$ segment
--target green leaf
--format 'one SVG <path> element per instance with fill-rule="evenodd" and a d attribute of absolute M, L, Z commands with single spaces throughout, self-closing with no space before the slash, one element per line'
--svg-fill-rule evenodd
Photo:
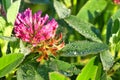
<path fill-rule="evenodd" d="M 33 0 L 35 1 L 31 0 L 23 0 L 28 3 L 38 4 L 42 3 L 40 4 L 45 3 L 49 3 L 49 0 Z"/>
<path fill-rule="evenodd" d="M 0 39 L 8 41 L 16 41 L 16 37 L 12 37 L 2 36 L 0 34 Z"/>
<path fill-rule="evenodd" d="M 60 1 L 54 0 L 54 6 L 57 13 L 60 18 L 64 18 L 69 16 L 71 12 L 70 10 L 69 8 L 68 10 L 64 4 L 59 2 Z"/>
<path fill-rule="evenodd" d="M 72 4 L 71 0 L 64 0 L 65 5 L 68 7 L 72 6 Z M 74 4 L 75 2 L 75 1 L 73 2 Z M 78 1 L 76 1 L 76 2 L 77 2 Z"/>
<path fill-rule="evenodd" d="M 59 60 L 52 60 L 49 65 L 52 70 L 57 71 L 67 76 L 72 76 L 73 74 L 77 74 L 81 71 L 78 69 L 72 64 Z M 63 64 L 64 64 L 64 65 L 63 66 Z"/>
<path fill-rule="evenodd" d="M 10 6 L 12 2 L 12 0 L 2 0 L 3 5 L 6 12 L 7 12 L 7 11 Z"/>
<path fill-rule="evenodd" d="M 109 41 L 111 44 L 115 44 L 116 45 L 120 40 L 120 29 L 118 29 L 116 33 L 112 34 L 112 36 L 111 36 Z"/>
<path fill-rule="evenodd" d="M 41 11 L 46 13 L 46 11 L 48 11 L 52 9 L 49 7 L 52 7 L 48 4 L 50 4 L 50 0 L 24 0 L 24 2 L 25 8 L 29 8 L 28 7 L 32 10 L 32 13 L 34 13 L 40 10 L 41 10 Z M 21 0 L 21 1 L 22 1 L 23 0 Z M 20 9 L 21 9 L 21 8 L 20 7 Z M 49 13 L 50 13 L 50 12 L 49 11 Z M 48 9 L 49 9 L 49 10 L 48 10 Z"/>
<path fill-rule="evenodd" d="M 120 20 L 119 19 L 115 19 L 113 23 L 113 25 L 111 30 L 112 34 L 117 33 L 120 28 Z"/>
<path fill-rule="evenodd" d="M 13 26 L 9 25 L 5 27 L 3 34 L 3 36 L 10 37 L 11 37 L 12 32 L 13 28 Z"/>
<path fill-rule="evenodd" d="M 100 15 L 100 13 L 104 10 L 107 5 L 107 1 L 103 0 L 88 0 L 88 1 L 80 10 L 77 15 L 77 17 L 86 21 L 88 21 L 93 22 L 98 15 Z M 94 5 L 94 6 L 93 7 L 93 5 Z"/>
<path fill-rule="evenodd" d="M 94 41 L 101 42 L 101 41 L 96 35 L 93 31 L 95 30 L 94 26 L 91 24 L 78 19 L 77 17 L 71 15 L 70 17 L 64 19 L 69 25 L 81 34 L 87 38 L 93 40 Z M 97 33 L 97 32 L 96 31 L 96 33 Z"/>
<path fill-rule="evenodd" d="M 8 47 L 8 43 L 9 41 L 3 40 L 3 39 L 1 39 L 1 38 L 3 38 L 2 36 L 0 36 L 1 38 L 0 38 L 1 51 L 3 55 L 6 55 L 6 52 Z M 9 25 L 5 27 L 3 32 L 3 36 L 10 37 L 12 32 L 12 28 L 13 28 L 13 26 Z M 4 38 L 5 38 L 5 37 Z"/>
<path fill-rule="evenodd" d="M 1 51 L 3 56 L 7 54 L 6 53 L 8 46 L 9 41 L 13 42 L 17 40 L 15 37 L 11 37 L 3 36 L 0 35 L 0 41 Z M 12 50 L 11 53 L 13 53 Z M 15 44 L 15 43 L 14 42 L 14 44 Z M 18 44 L 18 43 L 17 42 L 17 44 Z"/>
<path fill-rule="evenodd" d="M 21 53 L 17 54 L 13 53 L 15 54 L 9 54 L 0 58 L 0 77 L 2 77 L 9 73 L 11 71 L 17 66 L 20 64 L 23 59 L 24 55 L 23 57 L 23 54 L 19 54 Z"/>
<path fill-rule="evenodd" d="M 78 75 L 76 80 L 100 80 L 101 70 L 102 69 L 101 64 L 98 59 L 98 57 L 94 57 L 91 59 L 90 60 L 87 64 L 82 70 L 80 74 Z"/>
<path fill-rule="evenodd" d="M 91 54 L 96 54 L 97 53 L 108 49 L 108 46 L 105 44 L 96 42 L 84 41 L 75 41 L 77 42 L 70 43 L 65 46 L 65 47 L 59 52 L 63 54 L 60 55 L 65 56 L 83 56 Z"/>
<path fill-rule="evenodd" d="M 52 71 L 51 70 L 48 66 L 44 65 L 39 65 L 39 62 L 38 64 L 35 60 L 35 62 L 31 61 L 26 63 L 25 62 L 22 66 L 21 65 L 17 71 L 17 80 L 49 80 L 48 77 L 49 79 L 48 74 L 48 72 Z"/>
<path fill-rule="evenodd" d="M 104 70 L 101 76 L 101 79 L 99 80 L 107 80 L 107 74 Z"/>
<path fill-rule="evenodd" d="M 120 39 L 119 41 L 116 45 L 116 51 L 120 51 Z"/>
<path fill-rule="evenodd" d="M 49 75 L 50 80 L 71 80 L 69 78 L 63 75 L 58 72 L 50 72 Z"/>
<path fill-rule="evenodd" d="M 101 52 L 100 56 L 102 63 L 104 71 L 105 70 L 109 70 L 112 66 L 114 61 L 112 56 L 110 52 L 111 51 L 106 50 L 108 51 Z"/>
<path fill-rule="evenodd" d="M 21 0 L 19 0 L 15 1 L 14 3 L 12 3 L 7 12 L 7 19 L 8 23 L 12 23 L 14 25 L 15 20 L 18 12 L 19 10 Z"/>
<path fill-rule="evenodd" d="M 119 28 L 116 33 L 113 33 L 109 40 L 110 44 L 113 49 L 115 49 L 116 52 L 119 52 L 120 48 L 120 28 Z"/>
<path fill-rule="evenodd" d="M 109 20 L 107 26 L 106 40 L 106 43 L 109 43 L 109 40 L 112 34 L 113 33 L 117 32 L 118 27 L 120 30 L 120 19 L 119 21 L 120 15 L 119 16 L 120 12 L 120 8 Z"/>
<path fill-rule="evenodd" d="M 104 72 L 103 73 L 100 80 L 115 80 L 113 79 L 112 79 L 110 75 L 106 75 L 108 74 L 105 72 Z"/>
<path fill-rule="evenodd" d="M 2 33 L 4 28 L 6 26 L 6 22 L 4 18 L 2 17 L 0 17 L 0 34 L 2 30 Z"/>
<path fill-rule="evenodd" d="M 14 40 L 16 41 L 10 41 L 9 44 L 11 53 L 19 53 L 20 52 L 21 54 L 20 49 L 20 44 L 19 39 Z M 25 55 L 24 54 L 24 56 L 25 56 Z"/>
<path fill-rule="evenodd" d="M 35 67 L 30 64 L 24 64 L 24 65 L 20 67 L 17 71 L 17 80 L 44 80 L 38 73 L 38 71 L 37 73 L 35 68 L 33 68 Z"/>
<path fill-rule="evenodd" d="M 0 44 L 2 55 L 3 56 L 5 56 L 7 51 L 8 45 L 8 41 L 7 41 L 0 39 Z"/>
<path fill-rule="evenodd" d="M 28 55 L 31 51 L 31 49 L 25 46 L 22 40 L 20 40 L 20 52 L 24 54 L 25 56 Z"/>

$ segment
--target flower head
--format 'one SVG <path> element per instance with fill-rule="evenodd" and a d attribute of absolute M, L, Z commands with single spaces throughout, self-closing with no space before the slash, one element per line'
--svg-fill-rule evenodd
<path fill-rule="evenodd" d="M 114 0 L 112 1 L 116 4 L 120 4 L 120 0 Z"/>
<path fill-rule="evenodd" d="M 19 38 L 23 41 L 28 43 L 32 45 L 31 52 L 37 52 L 41 54 L 41 55 L 37 60 L 38 62 L 42 60 L 43 59 L 48 59 L 48 55 L 52 53 L 54 55 L 56 55 L 57 50 L 59 50 L 63 48 L 64 46 L 64 42 L 61 43 L 62 37 L 62 33 L 59 38 L 58 36 L 57 38 L 56 33 L 56 31 L 58 27 L 58 23 L 54 20 L 56 19 L 49 20 L 49 16 L 47 14 L 44 16 L 43 17 L 41 16 L 42 12 L 40 11 L 36 12 L 33 16 L 32 13 L 32 12 L 29 7 L 28 9 L 27 9 L 23 12 L 22 13 L 18 13 L 16 20 L 15 19 L 14 30 L 15 36 Z"/>
<path fill-rule="evenodd" d="M 27 9 L 23 12 L 18 14 L 17 17 L 16 22 L 15 20 L 14 31 L 16 36 L 24 41 L 29 43 L 35 46 L 39 43 L 41 42 L 39 41 L 47 40 L 54 37 L 56 32 L 56 30 L 58 27 L 58 25 L 56 21 L 54 20 L 56 19 L 48 20 L 49 16 L 46 14 L 45 16 L 41 17 L 42 12 L 40 11 L 39 11 L 33 15 L 32 14 L 32 10 L 31 12 L 30 8 Z"/>

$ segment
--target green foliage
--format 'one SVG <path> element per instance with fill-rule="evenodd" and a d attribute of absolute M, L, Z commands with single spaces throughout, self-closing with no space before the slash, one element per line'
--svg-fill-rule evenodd
<path fill-rule="evenodd" d="M 110 39 L 110 42 L 113 46 L 118 44 L 120 41 L 120 29 L 118 29 L 118 30 L 114 35 L 113 33 Z M 116 47 L 117 47 L 117 46 L 116 45 Z M 119 50 L 119 49 L 118 48 L 118 50 Z"/>
<path fill-rule="evenodd" d="M 85 21 L 79 19 L 75 16 L 73 16 L 71 15 L 70 17 L 66 18 L 65 19 L 66 22 L 73 28 L 78 32 L 87 38 L 93 40 L 94 41 L 101 42 L 101 41 L 94 32 L 95 31 L 95 27 L 91 24 L 87 22 L 83 22 Z"/>
<path fill-rule="evenodd" d="M 50 5 L 49 6 L 50 0 L 24 0 L 24 2 L 22 1 L 24 5 L 23 9 L 24 8 L 29 8 L 27 7 L 31 8 L 33 13 L 38 12 L 36 11 L 41 10 L 43 12 L 50 11 L 48 10 Z"/>
<path fill-rule="evenodd" d="M 0 36 L 3 30 L 6 25 L 6 22 L 3 17 L 0 17 Z"/>
<path fill-rule="evenodd" d="M 80 74 L 78 76 L 76 80 L 100 80 L 100 77 L 102 69 L 101 64 L 98 58 L 99 57 L 94 57 L 91 59 L 90 60 L 82 70 Z"/>
<path fill-rule="evenodd" d="M 17 71 L 17 80 L 25 80 L 23 79 L 28 80 L 49 80 L 49 78 L 52 79 L 54 78 L 54 74 L 52 75 L 53 72 L 58 73 L 57 75 L 56 73 L 56 78 L 54 79 L 58 80 L 59 77 L 61 77 L 60 79 L 64 78 L 68 80 L 69 79 L 65 76 L 72 76 L 73 74 L 77 74 L 81 71 L 80 70 L 76 68 L 73 64 L 70 64 L 66 62 L 59 60 L 53 59 L 50 61 L 46 62 L 43 64 L 36 63 L 36 62 L 31 60 L 28 62 L 23 63 L 19 68 Z"/>
<path fill-rule="evenodd" d="M 8 44 L 10 40 L 8 42 L 8 36 L 9 38 L 10 39 L 13 29 L 14 22 L 17 14 L 19 10 L 20 2 L 22 1 L 19 0 L 12 3 L 11 2 L 10 4 L 11 0 L 8 1 L 4 0 L 6 1 L 3 0 L 4 7 L 8 10 L 6 10 L 7 12 L 7 21 L 5 21 L 5 19 L 1 17 L 0 20 L 1 20 L 0 23 L 1 23 L 0 30 L 0 36 L 1 34 L 0 39 L 1 51 L 3 56 L 6 55 L 7 50 L 8 46 Z"/>
<path fill-rule="evenodd" d="M 100 15 L 100 13 L 104 10 L 107 5 L 107 2 L 104 0 L 91 0 L 87 1 L 87 2 L 80 10 L 77 15 L 77 17 L 83 20 L 93 22 L 98 15 Z M 94 5 L 94 6 L 93 7 L 93 5 Z"/>
<path fill-rule="evenodd" d="M 10 37 L 4 36 L 0 36 L 0 39 L 8 41 L 16 41 L 16 38 L 14 37 Z"/>
<path fill-rule="evenodd" d="M 119 16 L 120 12 L 120 8 L 109 20 L 107 27 L 106 40 L 107 43 L 109 43 L 109 40 L 112 34 L 116 32 L 118 29 L 119 28 L 120 30 L 119 26 L 119 22 L 120 14 Z"/>
<path fill-rule="evenodd" d="M 113 4 L 115 3 L 111 0 L 2 0 L 1 4 L 4 8 L 6 13 L 6 16 L 0 16 L 0 80 L 56 80 L 109 80 L 119 80 L 120 72 L 120 10 L 120 6 L 117 4 Z M 29 8 L 28 7 L 32 9 L 33 13 L 34 13 L 39 10 L 42 10 L 43 14 L 49 14 L 50 19 L 54 18 L 58 21 L 60 30 L 57 32 L 63 34 L 63 42 L 65 42 L 65 46 L 59 51 L 58 52 L 56 57 L 52 55 L 48 52 L 49 56 L 43 55 L 42 54 L 39 48 L 42 45 L 40 44 L 34 48 L 33 47 L 32 45 L 17 38 L 15 38 L 14 31 L 14 23 L 18 12 L 22 12 L 25 8 Z M 45 60 L 43 60 L 40 62 L 36 62 L 36 59 L 41 56 L 45 56 Z M 61 46 L 57 46 L 61 43 L 51 45 L 59 48 Z M 34 52 L 37 48 L 40 52 Z M 0 9 L 0 15 L 2 15 L 2 11 Z M 48 46 L 44 46 L 50 50 Z M 57 39 L 60 37 L 56 37 L 56 43 Z M 54 39 L 53 42 L 50 43 L 54 43 Z"/>
<path fill-rule="evenodd" d="M 8 9 L 11 5 L 12 0 L 2 0 L 3 5 L 6 12 L 7 12 Z"/>
<path fill-rule="evenodd" d="M 0 77 L 3 77 L 4 76 L 14 69 L 20 64 L 23 59 L 24 55 L 23 57 L 23 54 L 18 53 L 20 54 L 12 53 L 14 54 L 9 54 L 0 58 Z"/>
<path fill-rule="evenodd" d="M 72 75 L 77 74 L 81 71 L 79 69 L 75 67 L 75 65 L 69 63 L 59 60 L 55 59 L 57 60 L 52 60 L 49 65 L 52 70 L 57 71 L 67 76 L 74 76 Z M 64 64 L 64 65 L 63 66 L 63 64 Z"/>
<path fill-rule="evenodd" d="M 50 1 L 48 0 L 43 0 L 45 1 L 41 0 L 33 0 L 35 1 L 31 0 L 25 0 L 26 2 L 35 4 L 35 3 L 39 4 L 37 3 L 48 3 Z"/>
<path fill-rule="evenodd" d="M 113 61 L 113 57 L 110 52 L 111 51 L 104 51 L 102 52 L 101 52 L 100 56 L 103 66 L 104 71 L 105 70 L 109 70 L 113 65 L 114 59 Z"/>
<path fill-rule="evenodd" d="M 9 39 L 4 37 L 10 37 L 12 32 L 12 27 L 14 26 L 9 25 L 7 27 L 6 25 L 3 29 L 1 34 L 3 35 L 1 36 L 0 37 L 1 37 L 0 40 L 1 44 L 0 45 L 1 45 L 1 49 L 2 55 L 6 55 L 8 44 L 10 42 L 6 39 Z"/>
<path fill-rule="evenodd" d="M 50 72 L 49 74 L 50 80 L 71 80 L 69 78 L 57 72 Z"/>
<path fill-rule="evenodd" d="M 39 66 L 39 67 L 37 67 L 37 63 L 30 62 L 22 65 L 21 67 L 19 67 L 19 69 L 17 70 L 17 80 L 48 80 L 46 79 L 47 77 L 46 73 L 48 72 L 47 70 L 49 70 L 49 68 L 48 67 L 45 67 L 45 66 L 43 67 L 43 66 Z M 45 78 L 46 77 L 46 78 Z M 44 78 L 45 78 L 45 79 Z"/>
<path fill-rule="evenodd" d="M 58 15 L 60 18 L 64 18 L 69 16 L 71 12 L 70 13 L 70 9 L 67 9 L 64 4 L 59 2 L 60 1 L 54 0 L 54 5 L 55 9 L 58 14 Z"/>
<path fill-rule="evenodd" d="M 111 47 L 115 48 L 115 51 L 119 51 L 120 47 L 119 45 L 120 43 L 120 23 L 119 18 L 115 20 L 112 27 L 111 32 L 111 36 L 109 40 L 109 41 L 111 45 Z"/>
<path fill-rule="evenodd" d="M 15 20 L 18 12 L 19 10 L 21 0 L 19 0 L 14 2 L 13 2 L 9 8 L 8 7 L 7 14 L 7 19 L 8 23 L 10 23 L 14 25 Z"/>
<path fill-rule="evenodd" d="M 118 18 L 114 20 L 113 25 L 111 30 L 112 34 L 113 34 L 117 33 L 120 27 L 119 18 Z"/>
<path fill-rule="evenodd" d="M 26 47 L 25 46 L 23 42 L 23 41 L 20 40 L 20 52 L 24 54 L 24 55 L 28 55 L 31 51 L 30 48 Z"/>
<path fill-rule="evenodd" d="M 63 52 L 62 56 L 85 56 L 91 54 L 96 54 L 97 53 L 108 49 L 108 46 L 105 44 L 96 42 L 84 41 L 75 41 L 77 42 L 70 43 L 65 46 L 61 51 L 62 54 Z"/>

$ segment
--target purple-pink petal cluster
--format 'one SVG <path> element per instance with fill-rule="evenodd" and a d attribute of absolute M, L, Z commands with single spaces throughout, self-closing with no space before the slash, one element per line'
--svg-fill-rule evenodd
<path fill-rule="evenodd" d="M 14 30 L 15 36 L 21 39 L 26 42 L 30 43 L 35 46 L 42 41 L 47 40 L 54 37 L 56 32 L 57 27 L 58 29 L 58 23 L 54 20 L 56 19 L 49 20 L 49 17 L 46 13 L 46 15 L 42 17 L 41 14 L 42 16 L 42 12 L 40 11 L 36 12 L 33 16 L 32 14 L 32 10 L 31 12 L 30 8 L 27 9 L 23 12 L 22 13 L 18 13 L 16 20 L 15 19 Z"/>
<path fill-rule="evenodd" d="M 120 4 L 120 0 L 114 0 L 112 1 L 116 4 Z"/>

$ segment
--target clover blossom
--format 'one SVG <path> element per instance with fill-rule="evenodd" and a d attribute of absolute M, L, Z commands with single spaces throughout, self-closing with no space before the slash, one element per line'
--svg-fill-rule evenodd
<path fill-rule="evenodd" d="M 31 50 L 33 51 L 31 52 L 37 52 L 41 53 L 41 55 L 37 60 L 37 61 L 41 61 L 43 59 L 47 59 L 50 52 L 51 53 L 54 55 L 56 55 L 56 51 L 61 49 L 62 47 L 63 49 L 64 43 L 63 41 L 60 45 L 60 41 L 62 40 L 62 35 L 59 36 L 61 37 L 57 39 L 55 35 L 56 35 L 56 31 L 58 27 L 58 23 L 54 20 L 56 19 L 49 20 L 49 17 L 46 13 L 46 15 L 42 17 L 42 12 L 40 11 L 37 12 L 32 15 L 32 12 L 29 7 L 28 9 L 27 9 L 23 12 L 22 13 L 18 13 L 16 20 L 15 19 L 14 30 L 15 36 L 21 39 L 21 40 L 30 44 L 33 46 Z"/>
<path fill-rule="evenodd" d="M 116 4 L 120 4 L 120 0 L 114 0 L 112 1 Z"/>
<path fill-rule="evenodd" d="M 16 36 L 26 42 L 30 43 L 35 46 L 41 41 L 43 40 L 47 40 L 55 36 L 56 29 L 58 28 L 58 25 L 56 21 L 54 20 L 56 19 L 48 20 L 49 16 L 47 14 L 43 17 L 41 17 L 42 12 L 40 11 L 39 11 L 33 15 L 32 16 L 32 12 L 29 8 L 27 9 L 23 12 L 18 14 L 17 17 L 17 18 L 15 22 L 15 26 L 14 31 Z"/>

